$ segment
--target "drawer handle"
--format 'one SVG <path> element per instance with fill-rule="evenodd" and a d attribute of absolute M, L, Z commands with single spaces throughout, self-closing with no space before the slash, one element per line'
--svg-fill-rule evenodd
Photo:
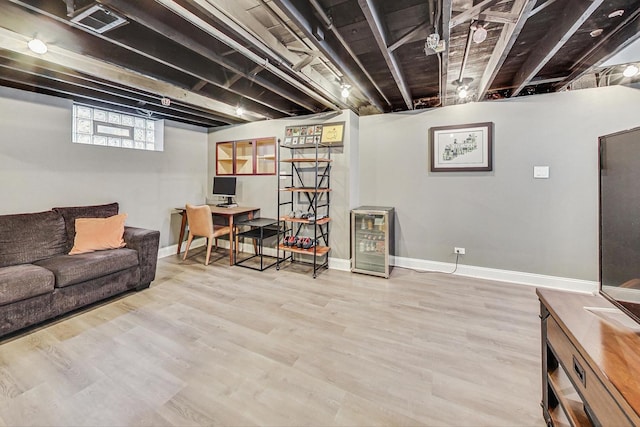
<path fill-rule="evenodd" d="M 573 368 L 575 373 L 578 377 L 584 386 L 586 387 L 586 376 L 585 372 L 583 368 L 574 356 L 573 357 Z"/>

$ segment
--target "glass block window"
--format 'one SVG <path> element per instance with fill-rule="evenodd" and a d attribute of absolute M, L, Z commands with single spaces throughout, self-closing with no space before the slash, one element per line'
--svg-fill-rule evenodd
<path fill-rule="evenodd" d="M 72 141 L 75 143 L 155 151 L 163 151 L 163 138 L 164 124 L 163 120 L 156 120 L 98 108 L 74 103 L 73 110 L 73 132 Z"/>

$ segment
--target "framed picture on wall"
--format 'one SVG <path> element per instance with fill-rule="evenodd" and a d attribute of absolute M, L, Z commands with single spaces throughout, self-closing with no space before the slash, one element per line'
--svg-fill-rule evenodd
<path fill-rule="evenodd" d="M 430 167 L 431 172 L 491 171 L 493 166 L 492 158 L 493 132 L 493 122 L 434 127 L 430 128 L 429 143 Z"/>

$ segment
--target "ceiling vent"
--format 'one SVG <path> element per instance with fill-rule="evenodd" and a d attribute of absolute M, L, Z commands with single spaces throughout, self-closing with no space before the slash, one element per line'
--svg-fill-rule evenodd
<path fill-rule="evenodd" d="M 126 19 L 119 16 L 102 5 L 93 5 L 71 19 L 71 21 L 94 32 L 101 34 L 105 32 L 127 23 Z"/>

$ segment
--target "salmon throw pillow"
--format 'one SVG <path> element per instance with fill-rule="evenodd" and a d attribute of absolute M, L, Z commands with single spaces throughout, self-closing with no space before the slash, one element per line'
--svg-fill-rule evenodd
<path fill-rule="evenodd" d="M 126 245 L 123 239 L 125 221 L 128 214 L 120 214 L 106 218 L 77 218 L 75 221 L 75 233 L 74 245 L 68 255 L 72 255 L 91 252 L 101 250 L 122 248 Z"/>

